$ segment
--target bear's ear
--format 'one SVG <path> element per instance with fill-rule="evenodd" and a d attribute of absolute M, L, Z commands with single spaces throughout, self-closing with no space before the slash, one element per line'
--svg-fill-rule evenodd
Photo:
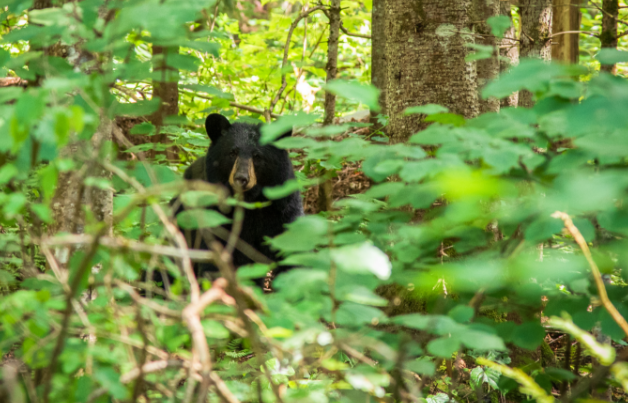
<path fill-rule="evenodd" d="M 205 125 L 206 131 L 213 145 L 231 126 L 227 118 L 219 114 L 210 114 L 206 119 Z"/>

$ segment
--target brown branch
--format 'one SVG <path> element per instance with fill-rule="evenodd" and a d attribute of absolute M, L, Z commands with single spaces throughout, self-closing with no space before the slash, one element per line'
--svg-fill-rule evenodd
<path fill-rule="evenodd" d="M 153 300 L 144 298 L 137 293 L 133 287 L 121 281 L 116 279 L 114 281 L 118 287 L 122 289 L 128 293 L 138 304 L 146 306 L 151 309 L 157 312 L 173 318 L 182 318 L 182 312 L 168 308 L 159 304 Z"/>
<path fill-rule="evenodd" d="M 622 315 L 618 311 L 609 298 L 599 269 L 593 259 L 587 244 L 584 238 L 579 231 L 568 214 L 558 211 L 554 212 L 551 217 L 560 219 L 563 221 L 566 228 L 573 237 L 576 242 L 581 249 L 585 257 L 588 262 L 597 287 L 601 303 L 609 313 L 613 319 L 621 328 L 628 337 L 628 323 Z"/>
<path fill-rule="evenodd" d="M 191 299 L 193 303 L 198 301 L 200 294 L 200 288 L 194 273 L 186 241 L 182 234 L 179 230 L 168 218 L 159 204 L 151 204 L 151 207 L 158 217 L 172 238 L 177 247 L 182 251 L 183 255 L 181 259 L 183 271 L 190 283 Z M 129 177 L 123 170 L 109 163 L 106 162 L 102 164 L 104 168 L 110 171 L 132 186 L 140 194 L 145 193 L 146 189 L 134 178 Z"/>
<path fill-rule="evenodd" d="M 153 245 L 121 237 L 102 237 L 100 240 L 100 245 L 114 249 L 131 250 L 137 252 L 180 258 L 183 258 L 187 255 L 178 248 L 170 246 L 157 244 Z M 40 243 L 47 246 L 72 245 L 87 244 L 93 242 L 93 236 L 84 234 L 66 235 L 43 239 Z M 212 261 L 216 257 L 211 251 L 189 249 L 187 254 L 193 261 Z"/>
<path fill-rule="evenodd" d="M 345 35 L 349 36 L 362 38 L 367 39 L 371 39 L 371 35 L 362 34 L 349 32 L 343 25 L 341 20 L 339 28 Z M 328 10 L 324 10 L 324 12 L 329 19 L 331 20 L 330 15 Z"/>
<path fill-rule="evenodd" d="M 600 36 L 596 34 L 595 33 L 590 31 L 575 30 L 571 30 L 569 31 L 563 31 L 551 34 L 549 37 L 550 38 L 551 38 L 562 35 L 568 34 L 572 34 L 576 33 L 587 34 L 596 37 Z"/>
<path fill-rule="evenodd" d="M 138 366 L 120 377 L 120 382 L 123 384 L 127 384 L 139 377 L 142 373 L 144 374 L 151 373 L 163 370 L 167 368 L 174 368 L 184 366 L 184 361 L 178 360 L 162 360 L 160 361 L 155 361 L 147 363 L 141 366 L 141 370 Z M 108 389 L 104 387 L 101 387 L 90 394 L 87 400 L 89 402 L 93 402 L 106 393 Z"/>
<path fill-rule="evenodd" d="M 225 293 L 225 289 L 228 284 L 225 279 L 219 278 L 212 284 L 212 288 L 203 294 L 197 302 L 193 302 L 184 309 L 182 313 L 183 318 L 192 335 L 194 355 L 197 355 L 201 366 L 201 377 L 204 384 L 208 383 L 211 380 L 216 386 L 217 391 L 221 398 L 229 403 L 239 403 L 238 399 L 231 393 L 222 380 L 215 374 L 211 373 L 212 368 L 211 357 L 209 348 L 200 319 L 200 315 L 205 308 L 213 302 L 220 301 L 228 305 L 235 305 L 234 299 Z"/>
<path fill-rule="evenodd" d="M 326 6 L 319 5 L 300 13 L 290 26 L 287 37 L 286 42 L 284 49 L 284 53 L 282 62 L 281 71 L 282 85 L 273 99 L 267 111 L 270 116 L 272 116 L 273 110 L 280 98 L 287 85 L 285 69 L 287 65 L 288 61 L 288 55 L 291 43 L 291 38 L 294 30 L 300 21 L 302 19 L 307 17 L 311 14 L 317 11 L 325 9 Z"/>
<path fill-rule="evenodd" d="M 96 253 L 99 239 L 108 231 L 108 226 L 103 223 L 100 228 L 89 247 L 88 251 L 83 258 L 75 273 L 69 288 L 69 292 L 66 292 L 66 306 L 64 311 L 61 325 L 61 329 L 57 337 L 57 341 L 53 350 L 49 366 L 46 370 L 44 376 L 42 383 L 44 384 L 43 391 L 43 395 L 44 403 L 49 403 L 49 398 L 52 378 L 56 368 L 58 359 L 63 350 L 67 333 L 73 306 L 72 301 L 75 297 L 82 279 L 87 270 L 90 266 L 91 261 Z"/>
<path fill-rule="evenodd" d="M 245 105 L 230 101 L 229 105 L 233 107 L 262 115 L 264 115 L 265 111 L 261 109 Z M 182 92 L 189 94 L 202 99 L 211 100 L 215 98 L 203 95 L 195 93 L 192 91 L 186 90 L 182 90 Z M 278 118 L 282 115 L 273 113 L 270 115 L 274 118 Z"/>

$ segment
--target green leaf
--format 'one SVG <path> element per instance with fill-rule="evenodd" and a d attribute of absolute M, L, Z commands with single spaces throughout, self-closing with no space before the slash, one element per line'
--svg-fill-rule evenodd
<path fill-rule="evenodd" d="M 229 338 L 230 334 L 229 330 L 223 325 L 219 322 L 214 320 L 202 320 L 201 324 L 206 337 L 218 339 L 224 339 Z"/>
<path fill-rule="evenodd" d="M 602 65 L 609 65 L 628 62 L 628 52 L 615 49 L 611 48 L 602 48 L 599 52 L 595 57 Z"/>
<path fill-rule="evenodd" d="M 261 278 L 265 277 L 267 273 L 272 269 L 270 265 L 256 263 L 253 264 L 242 266 L 237 269 L 236 274 L 239 281 L 251 279 Z"/>
<path fill-rule="evenodd" d="M 109 367 L 97 367 L 94 374 L 94 378 L 115 398 L 121 400 L 128 399 L 129 395 L 128 391 L 120 381 L 120 376 L 113 368 Z"/>
<path fill-rule="evenodd" d="M 377 325 L 377 324 L 386 322 L 386 315 L 378 309 L 363 305 L 350 302 L 346 302 L 341 304 L 336 313 L 336 320 L 338 324 L 354 327 L 358 327 L 367 324 Z"/>
<path fill-rule="evenodd" d="M 437 122 L 443 124 L 450 124 L 456 127 L 464 126 L 466 122 L 463 116 L 457 114 L 449 113 L 442 113 L 438 114 L 434 114 L 427 117 L 425 119 L 426 122 Z"/>
<path fill-rule="evenodd" d="M 339 269 L 349 273 L 370 273 L 374 274 L 379 278 L 384 280 L 389 278 L 392 270 L 392 265 L 387 255 L 370 243 L 365 243 L 349 245 L 337 248 L 331 249 L 330 253 L 333 260 Z"/>
<path fill-rule="evenodd" d="M 499 336 L 482 331 L 472 330 L 468 330 L 459 335 L 462 342 L 466 347 L 477 350 L 498 350 L 505 351 L 506 347 L 503 341 Z"/>
<path fill-rule="evenodd" d="M 487 19 L 487 23 L 491 28 L 491 34 L 499 38 L 503 38 L 506 30 L 512 26 L 512 22 L 510 17 L 503 15 L 497 16 L 492 16 Z"/>
<path fill-rule="evenodd" d="M 182 44 L 183 47 L 186 47 L 207 53 L 215 57 L 219 57 L 220 44 L 215 42 L 197 41 L 189 41 Z"/>
<path fill-rule="evenodd" d="M 206 93 L 212 96 L 217 98 L 229 100 L 231 101 L 235 99 L 233 94 L 224 92 L 217 88 L 210 86 L 198 84 L 181 84 L 181 86 L 192 91 L 197 92 Z"/>
<path fill-rule="evenodd" d="M 531 242 L 537 242 L 546 240 L 551 238 L 553 235 L 561 232 L 563 228 L 563 224 L 561 220 L 556 219 L 549 217 L 540 217 L 534 221 L 526 228 L 524 236 L 525 239 Z"/>
<path fill-rule="evenodd" d="M 315 122 L 319 117 L 319 115 L 313 114 L 308 114 L 303 112 L 299 112 L 294 115 L 283 115 L 276 121 L 270 124 L 264 125 L 261 129 L 261 133 L 260 144 L 263 145 L 270 143 L 282 135 L 290 131 L 295 127 L 302 127 L 307 126 Z"/>
<path fill-rule="evenodd" d="M 435 104 L 428 104 L 426 105 L 409 107 L 404 110 L 404 115 L 417 114 L 421 114 L 430 115 L 440 113 L 445 113 L 449 112 L 449 109 L 443 106 Z"/>
<path fill-rule="evenodd" d="M 283 198 L 297 191 L 303 190 L 303 187 L 299 181 L 295 179 L 292 179 L 285 182 L 281 185 L 273 187 L 267 187 L 263 188 L 263 194 L 270 200 L 275 200 Z"/>
<path fill-rule="evenodd" d="M 336 79 L 331 81 L 324 86 L 325 90 L 335 95 L 365 104 L 372 111 L 377 112 L 381 109 L 378 102 L 379 98 L 380 90 L 371 85 L 364 85 L 354 82 Z"/>
<path fill-rule="evenodd" d="M 188 191 L 180 195 L 181 200 L 185 206 L 193 208 L 206 207 L 212 206 L 217 204 L 220 200 L 220 196 L 214 192 L 206 191 Z"/>
<path fill-rule="evenodd" d="M 138 101 L 134 103 L 119 103 L 116 105 L 115 112 L 118 115 L 132 116 L 139 117 L 149 115 L 157 111 L 159 107 L 161 100 L 158 98 L 154 98 L 156 99 Z"/>
<path fill-rule="evenodd" d="M 50 26 L 63 23 L 67 21 L 67 17 L 64 11 L 60 8 L 43 8 L 45 9 L 33 10 L 29 12 L 29 20 L 31 23 L 38 24 L 46 26 Z"/>
<path fill-rule="evenodd" d="M 177 215 L 177 224 L 184 229 L 193 229 L 217 227 L 231 222 L 231 220 L 214 210 L 202 209 L 195 209 L 191 210 L 187 210 L 182 212 Z"/>
<path fill-rule="evenodd" d="M 540 346 L 545 336 L 545 330 L 538 322 L 528 322 L 516 327 L 512 335 L 512 342 L 518 346 L 529 350 L 533 350 Z"/>
<path fill-rule="evenodd" d="M 0 88 L 0 103 L 3 103 L 17 99 L 24 91 L 22 88 L 18 87 L 3 87 L 5 88 Z"/>
<path fill-rule="evenodd" d="M 0 185 L 3 185 L 7 183 L 11 180 L 16 176 L 18 175 L 18 169 L 12 164 L 7 164 L 1 167 L 0 168 Z"/>
<path fill-rule="evenodd" d="M 328 221 L 319 216 L 311 215 L 300 217 L 293 223 L 287 225 L 287 231 L 269 241 L 274 248 L 287 252 L 304 252 L 312 250 L 317 246 L 330 242 L 328 236 L 329 226 Z"/>
<path fill-rule="evenodd" d="M 152 135 L 156 133 L 156 129 L 154 125 L 152 123 L 148 122 L 143 122 L 138 124 L 137 124 L 132 127 L 129 133 L 133 135 Z"/>
<path fill-rule="evenodd" d="M 30 207 L 33 212 L 45 223 L 51 223 L 52 221 L 52 213 L 50 209 L 47 205 L 41 204 L 31 204 Z"/>
<path fill-rule="evenodd" d="M 416 373 L 421 375 L 432 376 L 435 374 L 436 368 L 434 363 L 425 358 L 421 358 L 413 361 L 408 361 L 404 364 L 405 368 Z"/>
<path fill-rule="evenodd" d="M 456 338 L 450 337 L 443 337 L 441 338 L 435 339 L 429 342 L 427 346 L 427 351 L 432 354 L 439 357 L 444 358 L 451 358 L 452 355 L 460 350 L 461 345 L 460 341 Z"/>
<path fill-rule="evenodd" d="M 459 305 L 455 307 L 450 311 L 449 311 L 447 315 L 452 318 L 459 323 L 464 323 L 468 322 L 473 318 L 474 314 L 474 310 L 472 307 L 465 305 Z"/>
<path fill-rule="evenodd" d="M 346 285 L 337 290 L 337 294 L 340 300 L 353 302 L 364 305 L 377 306 L 388 306 L 388 300 L 377 295 L 366 287 L 359 285 Z"/>

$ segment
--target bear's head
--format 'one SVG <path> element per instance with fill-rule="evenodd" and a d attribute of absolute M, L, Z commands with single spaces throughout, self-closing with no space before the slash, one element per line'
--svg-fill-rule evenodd
<path fill-rule="evenodd" d="M 205 124 L 207 133 L 211 141 L 206 158 L 206 177 L 208 182 L 222 184 L 228 187 L 233 191 L 242 190 L 246 201 L 260 201 L 265 199 L 262 193 L 262 188 L 281 185 L 288 180 L 294 178 L 293 168 L 287 152 L 270 145 L 260 145 L 259 141 L 261 134 L 260 130 L 261 126 L 247 123 L 231 123 L 223 116 L 219 114 L 212 114 L 207 117 Z M 280 137 L 291 136 L 290 131 Z"/>

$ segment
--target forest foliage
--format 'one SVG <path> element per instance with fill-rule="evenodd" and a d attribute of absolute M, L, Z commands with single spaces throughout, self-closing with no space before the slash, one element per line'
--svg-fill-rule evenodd
<path fill-rule="evenodd" d="M 0 341 L 3 397 L 13 402 L 325 402 L 376 401 L 429 402 L 507 400 L 570 401 L 588 394 L 624 399 L 628 384 L 626 341 L 628 237 L 628 135 L 626 51 L 604 50 L 587 33 L 581 35 L 582 62 L 575 66 L 525 59 L 483 89 L 481 96 L 501 98 L 526 88 L 538 100 L 532 109 L 508 108 L 469 119 L 433 104 L 408 108 L 406 114 L 423 114 L 431 125 L 402 144 L 391 144 L 380 125 L 352 121 L 321 127 L 323 88 L 337 95 L 339 117 L 366 108 L 377 110 L 378 91 L 370 85 L 370 45 L 368 37 L 341 36 L 338 80 L 325 84 L 328 19 L 321 9 L 294 28 L 286 66 L 281 67 L 287 32 L 303 5 L 287 3 L 270 7 L 248 2 L 84 0 L 33 11 L 31 1 L 5 0 L 0 55 L 2 75 L 24 79 L 28 85 L 0 87 Z M 270 201 L 319 184 L 321 172 L 331 175 L 351 164 L 370 180 L 369 190 L 336 200 L 333 211 L 303 216 L 269 243 L 282 253 L 282 264 L 299 266 L 273 279 L 272 292 L 265 293 L 251 282 L 275 266 L 259 263 L 234 270 L 216 251 L 187 251 L 176 229 L 168 201 L 179 193 L 195 219 L 178 221 L 189 229 L 217 227 L 228 220 L 207 206 L 238 210 L 263 207 L 239 202 L 211 184 L 183 182 L 181 174 L 210 145 L 202 124 L 207 113 L 219 112 L 233 120 L 261 123 L 284 77 L 289 85 L 272 113 L 282 115 L 262 128 L 262 140 L 291 151 L 297 179 L 264 191 Z M 163 64 L 177 71 L 180 114 L 156 126 L 144 119 L 160 106 L 151 96 L 152 81 L 166 81 Z M 343 2 L 342 23 L 348 32 L 369 36 L 371 3 Z M 167 134 L 167 143 L 129 143 L 122 132 L 103 142 L 98 135 L 119 118 L 136 118 L 129 137 Z M 223 260 L 225 279 L 213 281 L 188 275 L 190 256 Z M 80 193 L 74 204 L 55 205 L 55 193 L 67 178 L 80 181 Z M 113 192 L 112 232 L 95 207 L 102 192 Z M 53 218 L 59 208 L 70 208 L 78 224 L 70 231 L 56 227 Z M 600 14 L 583 8 L 582 31 L 599 32 Z M 170 273 L 173 282 L 160 287 L 144 282 L 146 272 Z M 620 63 L 617 76 L 596 71 L 600 63 Z M 156 46 L 179 49 L 165 58 L 150 51 Z M 274 140 L 292 126 L 295 136 Z"/>

